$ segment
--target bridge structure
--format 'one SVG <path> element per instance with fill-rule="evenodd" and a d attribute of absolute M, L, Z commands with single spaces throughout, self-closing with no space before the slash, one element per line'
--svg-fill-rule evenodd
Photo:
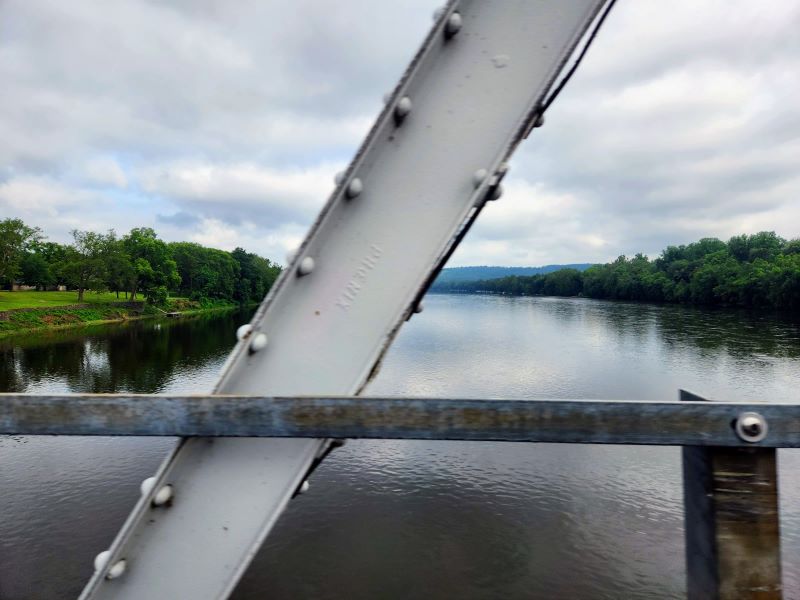
<path fill-rule="evenodd" d="M 689 598 L 782 598 L 776 447 L 800 447 L 800 405 L 711 402 L 683 391 L 678 402 L 408 398 L 369 398 L 359 395 L 378 371 L 382 357 L 404 322 L 420 311 L 426 290 L 488 203 L 499 199 L 513 150 L 544 123 L 544 114 L 577 69 L 615 0 L 452 0 L 435 15 L 435 22 L 346 171 L 337 176 L 335 189 L 303 242 L 249 324 L 239 327 L 237 342 L 212 393 L 202 396 L 80 395 L 51 396 L 0 395 L 0 434 L 178 436 L 180 440 L 154 476 L 142 483 L 142 495 L 111 546 L 99 553 L 81 599 L 215 599 L 228 597 L 288 502 L 307 487 L 310 476 L 326 455 L 347 438 L 461 440 L 674 445 L 683 447 L 687 588 Z"/>

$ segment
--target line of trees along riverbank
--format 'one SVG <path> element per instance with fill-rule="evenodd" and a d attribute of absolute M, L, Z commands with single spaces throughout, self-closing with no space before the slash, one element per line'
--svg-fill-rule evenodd
<path fill-rule="evenodd" d="M 692 244 L 668 247 L 653 261 L 640 253 L 631 258 L 621 256 L 611 263 L 595 265 L 582 272 L 574 269 L 564 269 L 544 275 L 526 276 L 511 276 L 498 279 L 437 285 L 433 291 L 448 292 L 483 292 L 519 295 L 585 296 L 590 298 L 729 306 L 788 309 L 800 309 L 800 238 L 788 241 L 772 232 L 762 232 L 751 235 L 734 236 L 727 243 L 715 238 L 704 238 Z"/>
<path fill-rule="evenodd" d="M 261 300 L 280 273 L 281 267 L 267 259 L 239 248 L 228 252 L 188 242 L 165 243 L 151 228 L 135 228 L 120 238 L 112 229 L 105 233 L 74 230 L 72 244 L 49 243 L 39 228 L 27 226 L 21 219 L 5 219 L 0 222 L 0 286 L 11 290 L 16 283 L 44 290 L 62 286 L 78 291 L 78 300 L 82 302 L 85 291 L 111 291 L 132 300 L 142 297 L 150 303 L 160 305 L 165 303 L 169 295 L 185 296 L 195 300 L 220 300 L 244 304 Z"/>

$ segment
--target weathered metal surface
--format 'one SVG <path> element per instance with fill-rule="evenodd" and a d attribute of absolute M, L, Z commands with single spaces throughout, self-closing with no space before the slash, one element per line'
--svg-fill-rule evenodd
<path fill-rule="evenodd" d="M 35 435 L 98 435 L 367 438 L 481 440 L 536 442 L 754 447 L 800 447 L 800 405 L 684 402 L 561 400 L 500 400 L 417 398 L 325 397 L 269 398 L 245 396 L 70 395 L 42 397 L 2 393 L 0 397 L 0 433 Z M 755 445 L 736 436 L 733 424 L 740 414 L 756 409 L 773 424 L 767 437 Z"/>
<path fill-rule="evenodd" d="M 458 234 L 482 206 L 504 173 L 508 158 L 539 115 L 540 104 L 604 0 L 464 0 L 450 1 L 390 97 L 383 111 L 289 265 L 252 320 L 253 332 L 235 348 L 215 392 L 282 395 L 357 393 L 366 384 L 405 318 L 411 315 L 426 283 L 460 238 Z M 193 438 L 181 443 L 156 474 L 159 484 L 174 483 L 176 499 L 169 509 L 153 511 L 150 496 L 142 498 L 112 546 L 110 564 L 124 556 L 128 565 L 125 575 L 108 583 L 101 569 L 83 592 L 85 598 L 227 597 L 260 543 L 325 445 L 321 439 L 206 440 Z M 482 168 L 489 175 L 476 186 L 471 177 Z M 234 515 L 238 527 L 226 527 Z"/>
<path fill-rule="evenodd" d="M 782 599 L 776 449 L 759 447 L 760 443 L 738 448 L 712 446 L 683 448 L 683 472 L 686 540 L 687 594 L 689 600 L 731 600 L 745 598 L 772 600 Z M 681 398 L 695 405 L 702 405 L 698 396 L 681 390 Z M 766 420 L 780 427 L 780 414 L 774 414 L 772 419 L 767 416 Z M 758 406 L 760 414 L 765 417 L 764 407 Z M 717 403 L 706 402 L 709 407 Z"/>

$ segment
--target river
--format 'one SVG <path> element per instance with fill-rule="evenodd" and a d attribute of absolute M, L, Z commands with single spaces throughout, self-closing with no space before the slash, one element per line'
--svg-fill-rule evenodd
<path fill-rule="evenodd" d="M 313 475 L 309 492 L 292 502 L 236 591 L 235 599 L 278 598 L 681 598 L 684 594 L 683 540 L 679 450 L 675 448 L 534 444 L 389 441 L 352 441 L 332 454 Z M 571 299 L 429 294 L 423 311 L 404 326 L 368 394 L 533 398 L 676 399 L 680 387 L 717 400 L 800 401 L 800 321 L 767 314 Z M 107 547 L 137 497 L 140 480 L 152 474 L 174 440 L 160 439 L 0 437 L 0 597 L 4 600 L 74 598 L 91 573 L 93 555 Z M 204 392 L 210 389 L 232 344 L 236 326 L 248 320 L 248 314 L 227 313 L 181 320 L 147 321 L 0 341 L 0 392 Z M 800 455 L 794 450 L 779 451 L 785 597 L 800 599 Z"/>

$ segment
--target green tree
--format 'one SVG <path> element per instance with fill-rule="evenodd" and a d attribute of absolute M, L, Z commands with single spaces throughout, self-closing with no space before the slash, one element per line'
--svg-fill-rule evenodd
<path fill-rule="evenodd" d="M 51 271 L 50 266 L 41 254 L 30 252 L 26 252 L 23 257 L 20 264 L 20 280 L 27 285 L 31 285 L 43 290 L 55 282 L 55 278 Z"/>
<path fill-rule="evenodd" d="M 133 274 L 131 280 L 131 299 L 135 299 L 137 294 L 141 293 L 148 302 L 162 304 L 167 300 L 163 290 L 177 289 L 180 284 L 181 279 L 178 273 L 177 264 L 172 258 L 169 248 L 163 240 L 158 239 L 156 232 L 150 228 L 134 228 L 123 239 L 123 245 L 126 253 L 130 258 L 133 268 Z"/>
<path fill-rule="evenodd" d="M 30 250 L 32 246 L 42 239 L 42 231 L 37 227 L 29 227 L 20 219 L 7 218 L 0 221 L 0 282 L 4 282 L 11 288 L 21 272 L 21 262 L 26 252 Z"/>
<path fill-rule="evenodd" d="M 106 287 L 113 292 L 119 297 L 120 292 L 124 292 L 127 298 L 128 290 L 132 287 L 135 273 L 133 264 L 122 240 L 115 239 L 109 243 L 108 252 L 105 259 L 106 265 Z"/>
<path fill-rule="evenodd" d="M 113 231 L 105 235 L 96 232 L 73 230 L 72 235 L 74 240 L 62 271 L 70 283 L 78 289 L 78 302 L 83 302 L 85 290 L 90 289 L 100 291 L 106 288 L 106 260 L 110 246 L 116 240 Z"/>
<path fill-rule="evenodd" d="M 35 245 L 35 253 L 43 258 L 47 264 L 52 277 L 52 281 L 51 285 L 66 285 L 68 282 L 63 270 L 71 251 L 69 246 L 53 242 L 40 242 Z"/>

